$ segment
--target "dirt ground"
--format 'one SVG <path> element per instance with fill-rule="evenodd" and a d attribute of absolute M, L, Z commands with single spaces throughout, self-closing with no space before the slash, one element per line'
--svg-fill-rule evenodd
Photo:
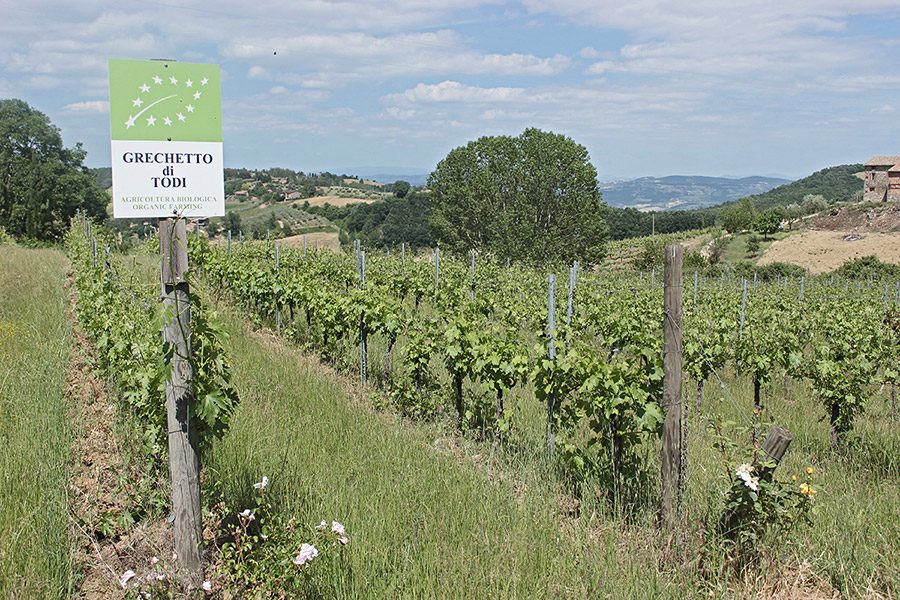
<path fill-rule="evenodd" d="M 308 234 L 296 235 L 283 238 L 280 243 L 296 247 L 302 248 L 304 235 L 306 236 L 307 249 L 311 251 L 316 248 L 317 240 L 320 248 L 329 248 L 333 250 L 340 250 L 340 245 L 339 238 L 337 233 L 325 232 L 317 232 Z"/>
<path fill-rule="evenodd" d="M 787 238 L 773 243 L 758 262 L 759 266 L 777 262 L 788 262 L 808 269 L 813 274 L 827 273 L 840 267 L 845 261 L 870 255 L 874 255 L 884 262 L 900 264 L 900 233 L 882 233 L 872 232 L 821 230 L 809 230 L 796 233 Z"/>
<path fill-rule="evenodd" d="M 333 206 L 344 206 L 349 204 L 364 203 L 371 203 L 379 200 L 382 198 L 351 198 L 335 196 L 316 196 L 316 197 L 293 201 L 293 204 L 301 208 L 305 202 L 309 202 L 310 206 L 320 207 L 327 203 Z"/>

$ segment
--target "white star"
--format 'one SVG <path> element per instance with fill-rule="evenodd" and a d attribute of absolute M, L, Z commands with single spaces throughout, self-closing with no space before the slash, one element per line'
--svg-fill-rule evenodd
<path fill-rule="evenodd" d="M 165 118 L 164 116 L 164 123 L 165 125 L 170 126 L 172 125 L 172 122 L 170 118 L 166 116 Z"/>
<path fill-rule="evenodd" d="M 206 86 L 208 82 L 208 78 L 203 78 L 201 81 L 201 85 Z"/>
<path fill-rule="evenodd" d="M 161 84 L 162 82 L 162 80 L 158 75 L 153 77 L 155 84 Z"/>
<path fill-rule="evenodd" d="M 186 87 L 190 87 L 189 88 L 193 86 L 193 84 L 192 80 L 188 79 L 185 83 L 186 83 Z"/>
<path fill-rule="evenodd" d="M 129 115 L 129 119 L 126 122 L 126 129 L 130 128 L 134 126 L 134 122 L 136 117 Z"/>
<path fill-rule="evenodd" d="M 178 120 L 183 122 L 185 121 L 185 117 L 182 112 L 181 114 L 180 111 L 177 115 Z"/>
<path fill-rule="evenodd" d="M 186 107 L 189 113 L 194 111 L 194 107 L 191 105 L 187 105 Z"/>
<path fill-rule="evenodd" d="M 156 119 L 155 117 L 151 115 L 150 117 L 146 119 L 147 121 L 148 126 L 154 126 L 156 121 Z"/>
<path fill-rule="evenodd" d="M 150 89 L 148 85 L 145 84 L 139 87 L 142 93 L 145 93 L 150 91 Z"/>
<path fill-rule="evenodd" d="M 195 100 L 199 99 L 201 95 L 201 92 L 197 91 L 198 92 L 195 92 L 193 96 Z"/>
<path fill-rule="evenodd" d="M 171 78 L 170 76 L 170 81 L 173 85 L 177 85 L 178 81 L 173 75 Z"/>
<path fill-rule="evenodd" d="M 143 104 L 143 100 L 139 98 L 133 100 L 133 106 L 138 107 L 139 107 Z"/>

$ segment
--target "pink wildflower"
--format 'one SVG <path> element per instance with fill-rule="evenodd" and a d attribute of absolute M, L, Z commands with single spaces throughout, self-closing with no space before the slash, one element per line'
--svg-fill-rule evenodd
<path fill-rule="evenodd" d="M 293 560 L 294 565 L 302 566 L 311 561 L 318 556 L 318 550 L 312 545 L 306 543 L 302 543 L 300 552 Z"/>

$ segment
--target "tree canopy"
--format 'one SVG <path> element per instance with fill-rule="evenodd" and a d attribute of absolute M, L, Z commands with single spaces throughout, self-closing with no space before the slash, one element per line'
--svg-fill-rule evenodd
<path fill-rule="evenodd" d="M 589 263 L 597 263 L 603 258 L 608 229 L 604 220 L 606 209 L 598 189 L 596 171 L 589 161 L 587 150 L 566 136 L 531 128 L 516 136 L 486 136 L 451 151 L 437 166 L 428 179 L 433 205 L 431 224 L 434 237 L 442 247 L 454 252 L 464 253 L 472 249 L 533 264 L 568 262 L 577 259 Z"/>
<path fill-rule="evenodd" d="M 61 236 L 78 209 L 82 209 L 90 216 L 105 220 L 108 197 L 82 162 L 86 155 L 79 142 L 74 148 L 64 148 L 58 127 L 52 124 L 46 115 L 19 99 L 0 99 L 0 226 L 14 235 L 43 240 L 55 239 Z"/>

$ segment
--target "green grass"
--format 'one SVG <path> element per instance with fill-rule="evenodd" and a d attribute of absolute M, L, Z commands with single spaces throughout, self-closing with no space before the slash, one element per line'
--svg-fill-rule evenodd
<path fill-rule="evenodd" d="M 694 408 L 695 384 L 689 380 L 686 393 L 690 403 L 688 468 L 683 530 L 674 540 L 653 525 L 653 506 L 626 507 L 615 513 L 591 482 L 580 488 L 580 510 L 574 511 L 575 495 L 542 461 L 543 410 L 527 387 L 517 387 L 507 402 L 515 423 L 513 451 L 459 437 L 443 424 L 402 419 L 357 402 L 340 377 L 325 373 L 321 365 L 283 342 L 248 330 L 245 319 L 225 308 L 225 321 L 231 336 L 227 345 L 242 403 L 228 433 L 203 460 L 206 501 L 223 498 L 233 512 L 246 508 L 255 482 L 268 475 L 275 507 L 307 526 L 332 518 L 345 524 L 351 539 L 343 563 L 323 560 L 308 567 L 312 583 L 307 597 L 342 598 L 613 598 L 788 597 L 803 564 L 816 580 L 817 590 L 829 596 L 829 585 L 848 598 L 864 596 L 872 590 L 890 599 L 900 593 L 900 431 L 891 410 L 890 389 L 871 388 L 873 396 L 842 449 L 832 452 L 824 409 L 806 382 L 778 379 L 764 390 L 763 419 L 789 428 L 794 441 L 777 475 L 787 481 L 793 473 L 801 482 L 811 465 L 819 510 L 810 527 L 802 526 L 763 547 L 767 568 L 746 578 L 715 574 L 725 555 L 700 552 L 701 539 L 721 512 L 728 465 L 714 447 L 708 424 L 742 420 L 752 407 L 752 387 L 749 378 L 723 372 L 724 390 L 714 380 L 705 385 L 702 409 Z M 385 344 L 377 335 L 370 338 L 370 374 L 375 381 L 383 369 Z M 641 449 L 649 474 L 658 473 L 658 445 L 655 441 Z M 352 371 L 356 348 L 347 348 L 345 366 Z M 749 450 L 749 436 L 741 433 L 736 439 Z M 149 282 L 149 261 L 139 270 Z M 395 349 L 391 371 L 401 367 Z M 452 407 L 450 398 L 436 399 Z M 477 391 L 467 383 L 469 397 Z"/>
<path fill-rule="evenodd" d="M 620 535 L 620 523 L 597 514 L 567 515 L 563 507 L 570 502 L 538 465 L 525 465 L 512 473 L 489 446 L 461 442 L 439 425 L 407 422 L 354 404 L 343 387 L 294 350 L 249 334 L 238 318 L 227 319 L 231 338 L 228 348 L 243 403 L 226 438 L 216 445 L 207 460 L 207 488 L 217 489 L 232 509 L 240 510 L 251 492 L 251 484 L 267 475 L 279 506 L 308 525 L 332 519 L 344 522 L 351 538 L 346 565 L 310 571 L 323 598 L 544 598 L 548 597 L 681 598 L 689 594 L 691 577 L 673 577 L 661 573 L 653 555 L 641 551 L 659 541 L 654 528 L 632 524 L 629 535 Z"/>
<path fill-rule="evenodd" d="M 0 598 L 66 598 L 71 594 L 74 580 L 66 501 L 67 468 L 70 462 L 71 428 L 65 396 L 66 384 L 65 374 L 71 343 L 71 324 L 66 312 L 67 302 L 63 286 L 66 260 L 57 250 L 28 250 L 5 245 L 0 250 L 0 483 Z"/>
<path fill-rule="evenodd" d="M 756 263 L 760 257 L 762 257 L 767 249 L 776 241 L 784 239 L 794 232 L 784 231 L 769 235 L 765 240 L 761 234 L 749 232 L 734 235 L 730 240 L 723 258 L 723 262 L 734 263 L 742 261 Z M 747 248 L 747 241 L 753 234 L 759 238 L 760 246 L 755 256 L 751 257 L 748 253 Z"/>
<path fill-rule="evenodd" d="M 802 526 L 779 542 L 780 550 L 787 563 L 807 563 L 813 571 L 848 598 L 860 597 L 871 589 L 892 598 L 900 592 L 900 466 L 900 432 L 897 418 L 891 415 L 889 391 L 873 386 L 873 395 L 864 414 L 859 417 L 843 448 L 833 452 L 830 446 L 830 431 L 824 408 L 806 382 L 790 380 L 785 388 L 783 379 L 776 378 L 775 382 L 763 391 L 762 421 L 782 425 L 793 434 L 793 442 L 777 473 L 782 480 L 794 475 L 802 482 L 808 467 L 812 467 L 818 512 L 812 516 L 812 527 Z M 733 374 L 723 375 L 727 392 L 712 382 L 705 386 L 703 406 L 698 412 L 691 402 L 691 438 L 686 505 L 695 518 L 716 505 L 715 490 L 723 466 L 706 423 L 730 420 L 744 424 L 739 406 L 745 415 L 752 414 L 752 384 L 746 376 L 735 380 Z M 689 398 L 695 398 L 695 383 L 691 381 Z M 749 446 L 749 435 L 743 435 L 737 439 Z"/>
<path fill-rule="evenodd" d="M 700 554 L 701 538 L 722 511 L 728 464 L 714 447 L 710 423 L 743 422 L 743 415 L 752 414 L 752 385 L 748 378 L 724 374 L 724 391 L 715 381 L 705 385 L 702 409 L 694 408 L 695 382 L 689 380 L 685 393 L 690 402 L 688 474 L 684 505 L 685 543 L 670 545 L 652 524 L 652 506 L 625 507 L 627 519 L 611 510 L 588 482 L 582 490 L 580 519 L 566 513 L 573 496 L 542 464 L 543 411 L 528 388 L 517 387 L 506 401 L 515 418 L 514 450 L 499 451 L 489 444 L 461 440 L 439 424 L 397 422 L 396 417 L 374 414 L 352 403 L 343 390 L 287 348 L 253 342 L 233 320 L 233 355 L 245 403 L 236 429 L 219 451 L 216 468 L 231 498 L 238 498 L 264 474 L 304 472 L 300 488 L 294 479 L 285 497 L 310 523 L 333 518 L 365 530 L 374 518 L 380 528 L 364 533 L 365 558 L 356 557 L 352 572 L 367 575 L 376 572 L 396 583 L 409 578 L 422 584 L 413 588 L 388 582 L 370 597 L 504 597 L 550 597 L 567 588 L 572 598 L 612 593 L 612 597 L 681 597 L 766 595 L 795 576 L 805 564 L 822 587 L 832 586 L 846 597 L 859 597 L 871 589 L 895 598 L 900 588 L 900 431 L 891 412 L 890 390 L 872 386 L 873 397 L 841 450 L 831 451 L 825 410 L 806 381 L 780 380 L 765 389 L 763 419 L 786 427 L 794 434 L 794 442 L 778 471 L 779 479 L 803 481 L 811 465 L 818 507 L 811 527 L 803 525 L 761 549 L 777 567 L 765 570 L 757 583 L 698 569 L 701 558 L 710 565 L 725 558 L 721 553 Z M 443 554 L 459 554 L 472 537 L 480 541 L 468 572 L 446 566 Z M 383 371 L 384 341 L 374 335 L 370 339 L 370 376 L 377 380 Z M 328 577 L 330 594 L 340 597 L 358 592 L 359 581 Z M 642 450 L 648 473 L 658 472 L 658 448 L 655 442 Z M 410 546 L 408 527 L 434 534 L 439 538 Z M 529 571 L 528 548 L 544 549 Z M 675 556 L 689 564 L 683 570 L 667 569 Z M 749 434 L 735 436 L 749 458 Z M 524 484 L 530 490 L 521 506 L 515 489 Z M 353 349 L 347 349 L 345 367 L 353 373 Z M 467 403 L 477 390 L 466 382 Z M 410 561 L 394 564 L 398 550 Z M 296 457 L 283 447 L 303 448 Z M 437 399 L 452 407 L 452 398 Z M 366 505 L 371 497 L 385 500 Z M 455 452 L 433 450 L 450 446 Z M 392 359 L 392 371 L 401 366 Z"/>

